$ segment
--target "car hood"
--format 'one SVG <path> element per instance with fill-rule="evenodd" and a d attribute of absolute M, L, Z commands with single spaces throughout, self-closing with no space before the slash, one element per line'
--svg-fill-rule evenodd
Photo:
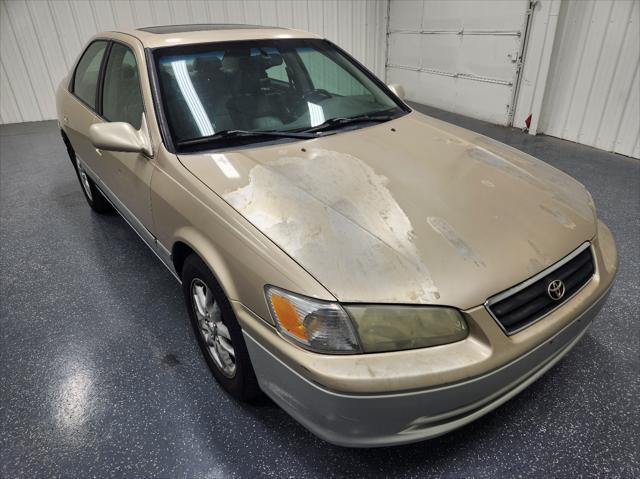
<path fill-rule="evenodd" d="M 341 302 L 438 304 L 469 308 L 543 270 L 595 236 L 595 214 L 590 195 L 582 185 L 565 174 L 532 157 L 486 137 L 414 112 L 390 122 L 305 141 L 274 144 L 217 153 L 179 155 L 181 163 L 325 286 Z"/>

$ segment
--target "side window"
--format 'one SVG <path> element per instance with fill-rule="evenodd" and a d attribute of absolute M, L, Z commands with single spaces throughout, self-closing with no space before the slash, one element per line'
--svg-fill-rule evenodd
<path fill-rule="evenodd" d="M 281 64 L 270 67 L 266 69 L 266 73 L 268 78 L 288 83 L 290 82 L 286 69 L 284 62 L 279 63 Z"/>
<path fill-rule="evenodd" d="M 87 49 L 78 63 L 75 73 L 73 85 L 73 93 L 95 110 L 96 105 L 96 97 L 98 81 L 101 63 L 106 49 L 107 41 L 94 41 Z"/>
<path fill-rule="evenodd" d="M 140 88 L 138 69 L 134 54 L 128 47 L 118 43 L 113 43 L 106 65 L 102 101 L 102 115 L 108 121 L 130 123 L 134 128 L 139 129 L 141 125 L 141 119 L 143 111 L 143 101 Z"/>
<path fill-rule="evenodd" d="M 319 51 L 307 48 L 297 49 L 298 55 L 308 71 L 310 76 L 313 80 L 313 87 L 317 89 L 323 89 L 333 94 L 344 96 L 349 96 L 366 95 L 367 91 L 361 82 L 339 65 L 336 61 L 329 58 Z"/>

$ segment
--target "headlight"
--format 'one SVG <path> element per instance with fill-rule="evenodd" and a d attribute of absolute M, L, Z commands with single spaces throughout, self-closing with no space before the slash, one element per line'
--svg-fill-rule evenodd
<path fill-rule="evenodd" d="M 356 353 L 361 352 L 354 329 L 349 317 L 341 306 L 336 303 L 321 301 L 296 295 L 268 285 L 265 289 L 270 310 L 279 331 L 289 340 L 307 349 L 318 352 L 333 353 Z"/>
<path fill-rule="evenodd" d="M 468 334 L 468 327 L 462 315 L 456 309 L 425 306 L 363 305 L 347 305 L 343 308 L 339 303 L 322 301 L 297 295 L 268 285 L 265 289 L 268 304 L 277 328 L 283 336 L 292 342 L 312 351 L 336 354 L 385 352 L 421 348 L 449 343 L 465 339 Z"/>
<path fill-rule="evenodd" d="M 448 308 L 421 306 L 361 305 L 345 306 L 354 321 L 362 349 L 366 353 L 412 349 L 445 344 L 461 340 L 468 336 L 468 328 L 464 319 L 456 309 Z"/>

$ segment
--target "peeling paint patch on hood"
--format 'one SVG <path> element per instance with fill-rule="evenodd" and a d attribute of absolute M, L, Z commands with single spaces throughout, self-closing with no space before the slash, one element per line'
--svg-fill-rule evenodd
<path fill-rule="evenodd" d="M 469 157 L 502 171 L 531 185 L 539 187 L 553 188 L 553 194 L 552 198 L 571 208 L 577 214 L 588 220 L 595 221 L 593 206 L 589 200 L 584 200 L 590 196 L 585 188 L 574 179 L 542 162 L 508 146 L 487 138 L 485 142 L 488 148 L 478 145 L 469 145 L 468 152 Z M 488 149 L 495 148 L 503 153 L 512 150 L 516 155 L 513 161 L 509 161 L 502 155 Z M 559 215 L 554 215 L 557 219 Z"/>
<path fill-rule="evenodd" d="M 223 195 L 225 200 L 304 267 L 309 267 L 311 273 L 331 290 L 352 292 L 349 297 L 340 297 L 344 301 L 358 301 L 363 297 L 373 295 L 383 302 L 430 302 L 439 298 L 439 293 L 414 243 L 414 231 L 411 223 L 386 186 L 388 179 L 375 173 L 372 168 L 354 156 L 316 149 L 312 155 L 305 157 L 284 157 L 267 165 L 257 164 L 249 171 L 249 184 Z M 379 281 L 362 281 L 374 275 Z M 367 289 L 358 294 L 358 284 Z"/>
<path fill-rule="evenodd" d="M 473 262 L 477 267 L 485 267 L 486 265 L 471 248 L 464 239 L 462 239 L 455 229 L 443 218 L 437 217 L 430 217 L 426 220 L 432 228 L 440 235 L 455 249 L 459 256 L 466 260 Z"/>
<path fill-rule="evenodd" d="M 556 209 L 548 207 L 544 205 L 540 205 L 540 209 L 545 212 L 552 216 L 557 222 L 567 228 L 572 230 L 576 228 L 576 223 L 570 219 L 564 214 Z"/>

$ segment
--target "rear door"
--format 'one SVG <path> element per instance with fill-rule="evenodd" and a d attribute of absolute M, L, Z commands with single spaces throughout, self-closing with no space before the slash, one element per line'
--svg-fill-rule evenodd
<path fill-rule="evenodd" d="M 109 45 L 108 40 L 96 40 L 87 46 L 77 65 L 69 86 L 71 101 L 65 102 L 62 121 L 64 130 L 69 138 L 76 154 L 94 175 L 100 175 L 104 173 L 102 164 L 95 149 L 89 140 L 88 133 L 90 125 L 101 121 L 98 111 L 98 88 L 101 70 Z"/>

